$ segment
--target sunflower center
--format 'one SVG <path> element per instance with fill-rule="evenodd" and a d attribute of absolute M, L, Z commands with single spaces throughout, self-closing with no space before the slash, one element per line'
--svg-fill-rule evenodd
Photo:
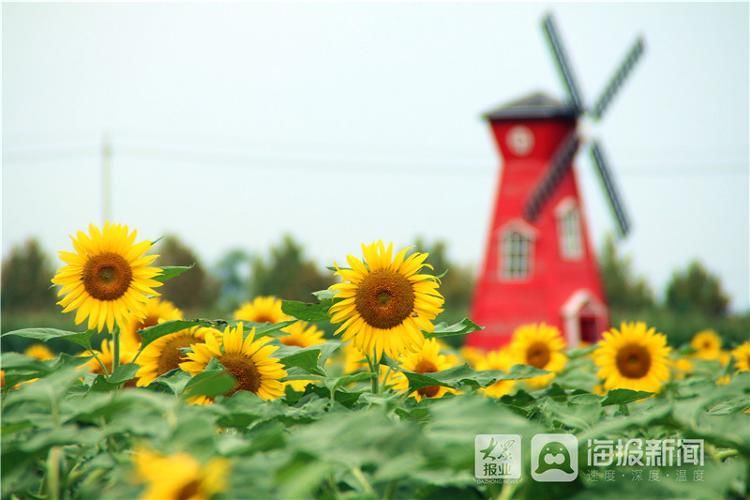
<path fill-rule="evenodd" d="M 191 335 L 179 335 L 174 338 L 169 340 L 163 347 L 160 354 L 157 365 L 157 369 L 159 376 L 174 369 L 178 368 L 179 364 L 187 359 L 181 349 L 186 348 L 198 341 Z"/>
<path fill-rule="evenodd" d="M 107 301 L 115 300 L 123 296 L 130 286 L 133 278 L 132 270 L 128 262 L 120 255 L 113 253 L 104 253 L 89 258 L 84 267 L 82 277 L 83 284 L 88 294 L 98 300 Z"/>
<path fill-rule="evenodd" d="M 201 485 L 200 481 L 196 479 L 190 481 L 180 488 L 176 493 L 174 498 L 177 500 L 188 500 L 196 498 L 199 498 L 200 488 L 201 490 Z"/>
<path fill-rule="evenodd" d="M 269 316 L 269 315 L 262 314 L 255 317 L 255 322 L 260 323 L 274 323 L 274 319 Z"/>
<path fill-rule="evenodd" d="M 368 325 L 383 329 L 390 329 L 402 323 L 414 310 L 415 295 L 411 284 L 407 278 L 396 272 L 388 270 L 379 270 L 368 274 L 359 285 L 355 299 L 355 308 Z"/>
<path fill-rule="evenodd" d="M 527 350 L 526 355 L 527 364 L 528 364 L 536 368 L 542 369 L 549 363 L 551 355 L 549 348 L 545 343 L 537 342 L 530 345 Z"/>
<path fill-rule="evenodd" d="M 225 353 L 218 359 L 225 368 L 236 380 L 236 384 L 229 394 L 233 394 L 239 390 L 244 390 L 257 393 L 261 385 L 261 376 L 255 364 L 252 360 L 241 354 L 233 353 Z"/>
<path fill-rule="evenodd" d="M 415 367 L 414 370 L 417 373 L 431 373 L 439 371 L 435 364 L 428 360 L 420 360 Z M 421 396 L 428 397 L 433 397 L 437 395 L 440 389 L 440 386 L 429 386 L 418 389 L 417 391 Z"/>
<path fill-rule="evenodd" d="M 647 374 L 651 366 L 651 356 L 646 348 L 640 345 L 630 344 L 621 348 L 618 353 L 616 358 L 616 362 L 619 372 L 627 378 L 641 378 Z"/>

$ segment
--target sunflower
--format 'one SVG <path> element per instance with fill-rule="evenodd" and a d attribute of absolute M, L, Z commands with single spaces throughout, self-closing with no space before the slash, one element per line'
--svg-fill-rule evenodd
<path fill-rule="evenodd" d="M 345 343 L 343 348 L 344 360 L 344 373 L 349 374 L 369 368 L 367 362 L 365 355 L 350 342 Z"/>
<path fill-rule="evenodd" d="M 723 350 L 721 351 L 720 351 L 718 355 L 718 359 L 722 366 L 726 366 L 729 362 L 731 359 L 732 354 L 729 352 Z"/>
<path fill-rule="evenodd" d="M 750 341 L 746 341 L 732 351 L 732 354 L 735 359 L 735 368 L 739 371 L 750 371 Z"/>
<path fill-rule="evenodd" d="M 210 460 L 205 464 L 201 464 L 192 456 L 186 453 L 179 453 L 165 456 L 145 449 L 138 449 L 135 453 L 135 464 L 139 482 L 146 483 L 146 490 L 141 498 L 145 500 L 207 500 L 226 489 L 226 479 L 229 469 L 229 461 L 222 458 L 215 458 Z"/>
<path fill-rule="evenodd" d="M 403 393 L 407 391 L 409 387 L 409 380 L 403 372 L 381 364 L 382 365 L 378 365 L 378 375 L 380 386 L 384 389 L 389 389 L 398 393 Z M 412 395 L 418 402 L 421 398 L 421 395 L 414 393 Z"/>
<path fill-rule="evenodd" d="M 484 356 L 477 361 L 475 366 L 477 371 L 492 370 L 499 370 L 507 372 L 513 366 L 513 361 L 507 350 L 499 350 L 487 352 Z M 489 397 L 498 398 L 512 392 L 515 386 L 515 380 L 499 380 L 480 390 L 483 394 Z"/>
<path fill-rule="evenodd" d="M 434 338 L 425 341 L 421 349 L 417 352 L 406 354 L 399 362 L 400 367 L 404 370 L 416 373 L 425 374 L 433 373 L 445 370 L 455 366 L 445 355 L 440 353 L 440 345 Z M 440 398 L 449 393 L 455 393 L 456 391 L 450 388 L 443 386 L 427 386 L 409 394 L 419 402 L 422 398 Z M 402 383 L 395 383 L 394 389 L 400 391 L 408 388 L 408 381 L 404 375 Z"/>
<path fill-rule="evenodd" d="M 282 301 L 276 297 L 270 296 L 260 296 L 255 298 L 250 302 L 243 303 L 234 313 L 234 319 L 244 321 L 259 323 L 278 323 L 292 319 L 282 311 Z"/>
<path fill-rule="evenodd" d="M 99 361 L 93 357 L 85 365 L 92 373 L 99 374 L 103 374 L 102 367 L 102 363 L 110 374 L 113 370 L 114 350 L 114 342 L 106 339 L 102 341 L 99 351 L 94 351 L 97 355 Z M 132 362 L 137 350 L 132 349 L 126 345 L 121 345 L 119 364 L 126 364 Z"/>
<path fill-rule="evenodd" d="M 281 330 L 288 335 L 279 337 L 279 341 L 283 344 L 289 346 L 295 346 L 304 348 L 325 343 L 325 339 L 323 338 L 324 332 L 315 326 L 302 321 L 298 321 Z"/>
<path fill-rule="evenodd" d="M 477 363 L 483 359 L 485 355 L 485 351 L 481 349 L 473 347 L 467 346 L 463 346 L 460 350 L 460 354 L 467 364 L 472 367 L 476 367 Z"/>
<path fill-rule="evenodd" d="M 138 331 L 158 324 L 165 321 L 176 320 L 183 319 L 183 313 L 170 301 L 153 298 L 146 302 L 145 307 L 142 311 L 142 315 L 131 315 L 122 330 L 122 334 L 121 339 L 123 343 L 127 343 L 136 346 L 140 344 L 141 338 Z"/>
<path fill-rule="evenodd" d="M 424 263 L 429 254 L 416 252 L 407 256 L 408 247 L 403 249 L 393 256 L 393 245 L 384 246 L 382 240 L 362 247 L 364 262 L 351 255 L 346 258 L 352 269 L 336 267 L 336 274 L 345 281 L 330 287 L 338 299 L 330 309 L 332 323 L 341 323 L 335 334 L 343 332 L 342 338 L 345 342 L 351 339 L 359 350 L 378 359 L 385 353 L 395 359 L 406 353 L 417 351 L 424 342 L 422 331 L 433 331 L 432 321 L 441 312 L 444 299 L 438 290 L 439 280 L 434 276 L 419 272 L 425 267 L 431 269 L 431 265 Z"/>
<path fill-rule="evenodd" d="M 199 396 L 194 396 L 187 399 L 186 401 L 189 405 L 198 406 L 209 406 L 214 404 L 214 399 L 204 395 L 197 395 Z"/>
<path fill-rule="evenodd" d="M 28 357 L 39 360 L 43 361 L 53 359 L 55 356 L 49 348 L 42 344 L 33 344 L 25 349 L 24 354 Z"/>
<path fill-rule="evenodd" d="M 564 353 L 565 343 L 558 329 L 544 323 L 522 325 L 514 330 L 509 349 L 512 364 L 523 364 L 528 365 L 551 372 L 551 373 L 527 379 L 525 383 L 534 388 L 540 388 L 548 385 L 565 366 L 568 360 Z"/>
<path fill-rule="evenodd" d="M 721 352 L 721 337 L 713 330 L 708 329 L 699 332 L 695 334 L 691 341 L 691 345 L 695 350 L 695 357 L 699 359 L 710 360 L 714 360 L 719 359 Z"/>
<path fill-rule="evenodd" d="M 221 335 L 221 331 L 208 327 L 192 327 L 161 337 L 147 345 L 136 362 L 140 367 L 136 374 L 138 387 L 146 387 L 161 375 L 178 368 L 180 363 L 189 360 L 183 350 L 194 344 L 203 342 L 207 333 L 211 333 L 217 336 Z"/>
<path fill-rule="evenodd" d="M 153 289 L 163 284 L 153 279 L 161 273 L 161 268 L 148 266 L 159 256 L 145 254 L 153 244 L 148 240 L 135 244 L 137 232 L 124 225 L 106 223 L 102 230 L 92 224 L 87 235 L 80 230 L 75 237 L 71 237 L 75 252 L 60 251 L 59 256 L 67 264 L 59 270 L 51 282 L 62 287 L 57 294 L 63 298 L 57 303 L 62 306 L 64 313 L 76 310 L 75 323 L 80 324 L 88 317 L 88 329 L 102 330 L 106 326 L 111 333 L 116 322 L 123 326 L 129 316 L 142 314 L 143 305 L 151 295 L 158 295 Z"/>
<path fill-rule="evenodd" d="M 604 387 L 608 390 L 621 388 L 651 392 L 658 392 L 664 382 L 669 379 L 669 357 L 670 349 L 666 343 L 666 337 L 653 328 L 649 328 L 642 322 L 622 323 L 619 330 L 614 328 L 604 333 L 603 337 L 593 355 L 593 361 L 599 368 L 598 375 L 603 381 Z"/>
<path fill-rule="evenodd" d="M 680 379 L 684 379 L 686 375 L 692 373 L 694 369 L 694 365 L 689 357 L 682 356 L 677 358 L 672 361 L 672 367 L 675 372 L 675 378 Z"/>
<path fill-rule="evenodd" d="M 198 374 L 204 369 L 211 359 L 215 358 L 236 380 L 235 386 L 227 395 L 243 390 L 253 392 L 264 400 L 278 399 L 284 395 L 284 384 L 279 380 L 288 374 L 278 359 L 271 356 L 279 347 L 266 345 L 272 337 L 264 337 L 254 340 L 255 328 L 251 329 L 247 337 L 243 337 L 243 325 L 240 321 L 236 327 L 227 327 L 221 337 L 211 332 L 206 333 L 204 342 L 192 345 L 192 352 L 187 354 L 188 361 L 179 364 L 180 368 L 194 375 Z"/>

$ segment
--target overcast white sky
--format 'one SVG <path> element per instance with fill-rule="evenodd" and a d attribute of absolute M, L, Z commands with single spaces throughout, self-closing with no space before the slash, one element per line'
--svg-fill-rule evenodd
<path fill-rule="evenodd" d="M 539 28 L 544 4 L 274 3 L 253 4 L 3 4 L 3 252 L 28 237 L 39 236 L 49 250 L 68 247 L 67 234 L 101 218 L 100 139 L 108 131 L 113 141 L 114 218 L 136 227 L 150 239 L 171 231 L 188 240 L 210 264 L 232 246 L 260 252 L 288 231 L 303 241 L 312 256 L 324 263 L 358 250 L 359 242 L 383 237 L 405 245 L 416 235 L 446 239 L 456 260 L 477 264 L 481 258 L 500 164 L 481 111 L 538 88 L 561 98 L 563 90 Z M 750 305 L 748 290 L 748 4 L 718 5 L 684 4 L 585 5 L 555 4 L 553 8 L 588 103 L 593 101 L 637 33 L 644 34 L 648 52 L 601 124 L 591 131 L 603 140 L 635 229 L 622 248 L 660 291 L 673 269 L 697 257 L 721 276 L 738 309 Z M 588 156 L 580 155 L 577 168 L 596 245 L 614 226 Z"/>

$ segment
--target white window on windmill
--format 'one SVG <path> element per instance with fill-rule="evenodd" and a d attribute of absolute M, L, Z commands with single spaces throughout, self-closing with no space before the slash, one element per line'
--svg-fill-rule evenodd
<path fill-rule="evenodd" d="M 577 204 L 573 198 L 566 198 L 558 204 L 556 211 L 560 252 L 563 259 L 568 260 L 580 260 L 583 256 L 583 247 L 580 210 Z"/>
<path fill-rule="evenodd" d="M 500 278 L 505 281 L 519 281 L 528 279 L 531 275 L 533 259 L 533 248 L 536 232 L 532 227 L 522 221 L 511 221 L 501 230 L 500 237 L 499 268 L 500 274 Z"/>

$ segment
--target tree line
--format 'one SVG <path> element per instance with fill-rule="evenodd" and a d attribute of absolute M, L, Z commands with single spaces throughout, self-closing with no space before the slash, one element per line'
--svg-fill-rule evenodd
<path fill-rule="evenodd" d="M 161 256 L 161 261 L 174 265 L 195 265 L 192 270 L 170 281 L 160 290 L 163 296 L 191 315 L 208 315 L 225 316 L 245 300 L 257 295 L 273 295 L 295 300 L 310 301 L 312 292 L 327 288 L 333 281 L 332 273 L 306 255 L 302 244 L 287 234 L 261 255 L 239 248 L 228 251 L 213 266 L 207 266 L 194 250 L 176 236 L 170 235 L 160 239 L 153 250 Z M 699 329 L 714 328 L 728 338 L 743 339 L 750 331 L 750 312 L 732 315 L 728 313 L 729 298 L 718 277 L 696 260 L 675 271 L 668 283 L 662 298 L 658 298 L 648 281 L 634 270 L 631 257 L 620 254 L 613 238 L 608 236 L 601 250 L 599 259 L 604 287 L 611 310 L 612 321 L 642 319 L 669 333 L 670 338 L 687 339 Z M 49 284 L 56 267 L 54 261 L 34 238 L 12 248 L 3 261 L 1 298 L 3 331 L 24 325 L 16 325 L 29 315 L 48 312 L 50 318 L 56 318 L 55 291 Z M 445 242 L 441 240 L 430 242 L 418 237 L 414 244 L 415 249 L 431 253 L 428 261 L 442 277 L 441 290 L 446 299 L 446 309 L 442 319 L 450 321 L 467 315 L 475 284 L 475 268 L 452 261 Z"/>

